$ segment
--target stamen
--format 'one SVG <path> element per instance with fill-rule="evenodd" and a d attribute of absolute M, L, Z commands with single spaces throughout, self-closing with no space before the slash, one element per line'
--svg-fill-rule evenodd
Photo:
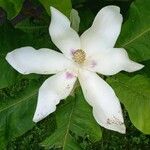
<path fill-rule="evenodd" d="M 76 63 L 81 64 L 85 61 L 86 54 L 85 53 L 82 49 L 80 49 L 76 50 L 73 54 L 73 58 Z"/>

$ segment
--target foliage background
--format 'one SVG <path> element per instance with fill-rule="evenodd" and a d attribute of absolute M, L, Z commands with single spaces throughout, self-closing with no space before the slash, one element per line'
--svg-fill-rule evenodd
<path fill-rule="evenodd" d="M 7 0 L 0 0 L 0 101 L 0 149 L 17 150 L 25 150 L 60 149 L 62 148 L 48 148 L 46 142 L 59 127 L 57 123 L 57 116 L 63 120 L 60 115 L 56 112 L 37 124 L 36 125 L 32 123 L 32 116 L 34 112 L 37 96 L 37 92 L 40 85 L 48 76 L 32 75 L 23 76 L 19 74 L 8 65 L 4 59 L 6 54 L 16 48 L 21 46 L 30 45 L 36 48 L 47 47 L 57 49 L 51 41 L 47 30 L 49 25 L 50 20 L 49 5 L 55 6 L 69 17 L 70 11 L 72 7 L 79 11 L 79 16 L 81 17 L 80 30 L 80 34 L 90 26 L 96 13 L 103 7 L 111 4 L 121 6 L 121 13 L 123 14 L 125 23 L 120 37 L 117 43 L 117 46 L 123 45 L 128 51 L 130 57 L 135 60 L 142 62 L 146 66 L 144 70 L 131 74 L 121 73 L 113 77 L 107 78 L 107 80 L 112 86 L 121 100 L 124 114 L 125 121 L 127 128 L 127 134 L 123 135 L 104 129 L 98 129 L 97 124 L 88 120 L 88 124 L 83 124 L 83 126 L 92 127 L 93 131 L 92 138 L 90 138 L 85 134 L 80 135 L 78 130 L 78 137 L 73 132 L 69 133 L 76 141 L 80 147 L 73 147 L 74 150 L 82 149 L 91 150 L 109 149 L 120 150 L 128 149 L 137 150 L 150 150 L 150 136 L 143 133 L 150 134 L 150 119 L 149 115 L 150 101 L 150 51 L 150 47 L 149 43 L 150 35 L 149 29 L 150 25 L 150 2 L 147 0 L 78 0 L 20 0 L 13 1 Z M 75 100 L 72 96 L 67 99 L 68 105 L 72 105 L 73 102 L 69 102 L 70 100 L 77 101 L 77 99 L 84 99 L 80 89 L 76 89 L 76 93 L 81 96 Z M 127 45 L 121 43 L 127 43 L 129 39 L 134 39 L 135 34 L 140 38 Z M 86 114 L 90 116 L 91 108 L 85 104 L 81 103 L 86 107 L 85 111 L 90 110 Z M 97 131 L 102 132 L 102 137 L 100 140 L 100 135 L 95 134 Z M 141 35 L 140 31 L 144 31 L 144 34 Z M 132 30 L 132 33 L 129 33 L 128 29 Z M 129 99 L 132 105 L 126 100 Z M 55 140 L 53 145 L 57 145 Z M 92 141 L 93 137 L 97 140 Z M 66 150 L 67 150 L 67 147 L 62 149 Z M 130 89 L 124 88 L 129 87 Z"/>

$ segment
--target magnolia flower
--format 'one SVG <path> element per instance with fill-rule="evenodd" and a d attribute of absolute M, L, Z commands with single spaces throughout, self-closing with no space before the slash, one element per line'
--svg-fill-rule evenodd
<path fill-rule="evenodd" d="M 120 33 L 122 21 L 122 16 L 120 13 L 120 8 L 116 6 L 107 6 L 100 10 L 95 18 L 93 23 L 91 27 L 87 30 L 80 36 L 70 27 L 70 23 L 69 19 L 56 9 L 51 6 L 51 21 L 49 31 L 51 38 L 54 44 L 59 48 L 62 53 L 47 48 L 43 48 L 36 50 L 31 47 L 25 47 L 19 48 L 7 54 L 6 59 L 12 67 L 13 67 L 19 72 L 23 74 L 28 74 L 32 73 L 41 74 L 57 74 L 48 78 L 42 85 L 39 90 L 38 100 L 36 110 L 33 119 L 34 122 L 38 122 L 44 118 L 48 115 L 56 110 L 56 106 L 60 101 L 61 99 L 65 99 L 71 92 L 78 77 L 84 96 L 86 100 L 93 108 L 93 114 L 96 121 L 102 126 L 108 129 L 120 132 L 121 133 L 125 133 L 125 127 L 121 107 L 118 99 L 113 90 L 98 74 L 107 75 L 113 75 L 123 70 L 128 72 L 132 72 L 143 68 L 143 65 L 137 63 L 129 59 L 127 52 L 122 48 L 113 48 Z"/>

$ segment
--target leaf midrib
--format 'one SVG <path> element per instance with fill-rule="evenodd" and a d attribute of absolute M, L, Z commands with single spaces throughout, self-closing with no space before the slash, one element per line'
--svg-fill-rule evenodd
<path fill-rule="evenodd" d="M 138 35 L 137 35 L 132 39 L 121 45 L 121 47 L 124 47 L 135 41 L 145 34 L 150 31 L 150 26 L 149 28 L 145 30 Z"/>
<path fill-rule="evenodd" d="M 32 30 L 43 29 L 44 27 L 44 29 L 49 27 L 47 26 L 29 26 L 31 27 L 27 26 L 19 26 L 16 28 L 23 29 L 27 29 Z"/>
<path fill-rule="evenodd" d="M 71 123 L 72 116 L 74 111 L 75 103 L 77 102 L 74 102 L 74 103 L 71 110 L 69 117 L 68 125 L 66 131 L 66 133 L 64 138 L 63 147 L 62 145 L 63 150 L 65 150 L 65 147 L 67 139 L 68 136 Z"/>
<path fill-rule="evenodd" d="M 148 99 L 148 96 L 143 94 L 142 92 L 140 93 L 136 91 L 131 88 L 129 88 L 131 87 L 127 85 L 119 80 L 113 78 L 114 81 L 119 83 L 123 86 L 128 89 L 130 89 L 130 91 L 134 91 L 132 93 L 136 95 L 140 95 L 141 97 L 141 95 L 147 99 Z"/>
<path fill-rule="evenodd" d="M 0 109 L 0 114 L 3 110 L 4 111 L 8 109 L 19 104 L 24 101 L 26 101 L 27 98 L 28 100 L 35 95 L 36 95 L 37 91 L 36 89 L 33 93 L 34 94 L 29 95 L 31 96 L 26 97 L 19 101 L 10 105 L 9 106 L 2 109 Z"/>

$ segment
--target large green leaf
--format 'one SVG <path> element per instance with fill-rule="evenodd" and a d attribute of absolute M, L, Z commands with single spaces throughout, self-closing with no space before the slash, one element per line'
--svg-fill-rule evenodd
<path fill-rule="evenodd" d="M 35 108 L 36 101 L 37 97 L 37 93 L 39 86 L 40 85 L 34 82 L 31 82 L 24 91 L 17 93 L 16 94 L 15 98 L 5 99 L 0 99 L 0 148 L 2 149 L 6 146 L 7 142 L 13 138 L 21 135 L 27 131 L 28 130 L 32 128 L 34 124 L 33 125 L 32 119 Z"/>
<path fill-rule="evenodd" d="M 16 1 L 10 0 L 0 0 L 0 7 L 2 7 L 7 13 L 9 19 L 14 17 L 18 14 L 22 7 L 24 0 L 14 0 Z"/>
<path fill-rule="evenodd" d="M 11 85 L 15 82 L 17 77 L 18 77 L 18 73 L 9 65 L 5 59 L 6 54 L 11 51 L 17 48 L 24 46 L 32 46 L 37 49 L 45 47 L 46 48 L 52 48 L 52 44 L 48 31 L 48 23 L 44 25 L 42 25 L 46 22 L 37 21 L 38 20 L 30 21 L 30 19 L 27 19 L 17 25 L 15 28 L 8 22 L 0 26 L 0 70 L 1 74 L 0 72 L 0 89 L 3 88 L 7 87 Z M 25 78 L 29 77 L 29 75 L 23 77 L 25 77 Z"/>
<path fill-rule="evenodd" d="M 8 86 L 9 85 L 10 85 L 16 81 L 17 75 L 16 71 L 9 65 L 8 64 L 4 59 L 0 57 L 0 89 L 1 89 Z"/>
<path fill-rule="evenodd" d="M 147 77 L 143 75 L 137 75 L 133 77 L 130 77 L 126 75 L 122 74 L 118 74 L 118 75 L 111 77 L 110 76 L 107 80 L 114 89 L 121 102 L 124 104 L 129 114 L 129 116 L 131 120 L 135 127 L 139 129 L 141 131 L 146 134 L 150 134 L 150 78 Z"/>
<path fill-rule="evenodd" d="M 22 46 L 26 45 L 26 40 L 24 39 L 29 39 L 27 35 L 21 31 L 13 28 L 13 27 L 9 22 L 5 22 L 4 24 L 0 26 L 0 89 L 3 88 L 4 88 L 14 83 L 15 79 L 16 79 L 17 75 L 16 71 L 6 62 L 5 57 L 8 52 L 13 50 L 14 49 L 19 47 Z"/>
<path fill-rule="evenodd" d="M 141 61 L 150 59 L 150 19 L 150 4 L 149 0 L 134 0 L 136 1 L 132 3 L 129 12 L 129 16 L 126 22 L 124 23 L 121 34 L 116 46 L 119 47 L 124 47 L 128 52 L 131 58 L 135 60 Z"/>
<path fill-rule="evenodd" d="M 50 15 L 50 6 L 55 7 L 56 8 L 67 16 L 68 16 L 69 18 L 72 7 L 71 0 L 39 0 L 46 10 L 49 15 Z"/>
<path fill-rule="evenodd" d="M 48 18 L 46 17 L 42 20 L 36 20 L 36 19 L 32 21 L 29 19 L 27 19 L 19 23 L 14 27 L 18 29 L 19 29 L 25 32 L 29 37 L 29 39 L 26 39 L 26 43 L 31 46 L 32 46 L 37 49 L 42 48 L 52 48 L 53 44 L 51 41 L 48 29 L 50 20 L 50 19 L 49 15 Z"/>
<path fill-rule="evenodd" d="M 42 143 L 43 146 L 47 148 L 54 147 L 52 146 L 58 147 L 62 147 L 63 149 L 64 150 L 71 150 L 69 149 L 76 150 L 81 149 L 80 145 L 76 140 L 72 134 L 74 134 L 77 136 L 87 136 L 93 142 L 98 141 L 101 137 L 101 131 L 100 127 L 96 122 L 93 117 L 91 108 L 86 102 L 81 91 L 81 89 L 78 89 L 76 92 L 75 97 L 70 97 L 66 100 L 64 104 L 60 105 L 57 110 L 56 113 L 57 128 L 55 132 Z"/>

